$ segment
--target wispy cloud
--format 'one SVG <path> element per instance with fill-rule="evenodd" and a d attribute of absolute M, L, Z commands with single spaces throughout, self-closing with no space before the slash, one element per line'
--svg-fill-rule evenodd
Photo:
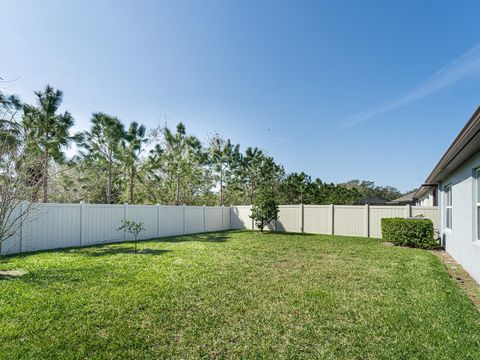
<path fill-rule="evenodd" d="M 392 100 L 372 110 L 358 113 L 347 119 L 344 124 L 345 127 L 352 127 L 383 113 L 406 106 L 437 91 L 454 83 L 466 76 L 480 71 L 480 44 L 468 51 L 435 73 L 435 74 L 419 84 L 419 85 L 409 92 L 398 98 Z"/>

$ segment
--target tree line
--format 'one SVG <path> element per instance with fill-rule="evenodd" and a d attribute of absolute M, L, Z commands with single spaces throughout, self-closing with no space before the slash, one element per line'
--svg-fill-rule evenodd
<path fill-rule="evenodd" d="M 18 97 L 0 92 L 0 171 L 2 192 L 15 191 L 17 196 L 32 202 L 59 202 L 120 203 L 210 205 L 253 204 L 258 195 L 265 192 L 275 197 L 277 203 L 290 204 L 355 204 L 367 198 L 374 197 L 391 200 L 402 195 L 399 190 L 391 186 L 380 187 L 369 181 L 354 180 L 341 184 L 327 183 L 303 173 L 286 173 L 284 167 L 258 147 L 248 147 L 242 152 L 239 144 L 235 144 L 218 134 L 213 134 L 207 142 L 203 142 L 195 136 L 188 133 L 184 124 L 180 123 L 173 129 L 164 124 L 151 129 L 133 120 L 127 127 L 117 116 L 100 112 L 92 113 L 89 130 L 73 134 L 74 118 L 68 111 L 60 112 L 63 96 L 63 92 L 48 85 L 43 90 L 35 92 L 36 104 L 23 104 Z M 78 151 L 73 157 L 67 158 L 65 151 L 74 143 Z"/>

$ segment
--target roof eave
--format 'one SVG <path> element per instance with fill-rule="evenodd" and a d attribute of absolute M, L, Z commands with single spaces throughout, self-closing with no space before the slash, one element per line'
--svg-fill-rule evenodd
<path fill-rule="evenodd" d="M 442 157 L 426 180 L 426 184 L 436 184 L 457 169 L 477 152 L 480 150 L 480 107 L 478 107 L 465 126 Z M 419 194 L 419 190 L 415 195 Z"/>

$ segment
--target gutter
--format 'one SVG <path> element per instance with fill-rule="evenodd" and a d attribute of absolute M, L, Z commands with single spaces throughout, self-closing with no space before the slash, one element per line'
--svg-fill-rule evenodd
<path fill-rule="evenodd" d="M 421 186 L 428 185 L 437 184 L 440 179 L 440 177 L 445 170 L 462 152 L 470 143 L 475 138 L 480 134 L 480 107 L 478 107 L 465 126 L 457 136 L 446 152 L 442 157 L 433 170 L 425 182 L 427 183 Z M 461 165 L 460 163 L 456 168 Z"/>

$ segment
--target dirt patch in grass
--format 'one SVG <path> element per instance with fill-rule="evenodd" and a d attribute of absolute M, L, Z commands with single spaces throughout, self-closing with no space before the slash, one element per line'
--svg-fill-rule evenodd
<path fill-rule="evenodd" d="M 0 270 L 0 280 L 5 280 L 5 279 L 21 277 L 27 274 L 28 272 L 24 270 Z"/>
<path fill-rule="evenodd" d="M 480 285 L 464 270 L 462 266 L 457 263 L 446 251 L 438 249 L 439 250 L 432 250 L 431 252 L 440 259 L 445 266 L 448 272 L 452 278 L 456 280 L 459 285 L 465 292 L 480 312 Z"/>

